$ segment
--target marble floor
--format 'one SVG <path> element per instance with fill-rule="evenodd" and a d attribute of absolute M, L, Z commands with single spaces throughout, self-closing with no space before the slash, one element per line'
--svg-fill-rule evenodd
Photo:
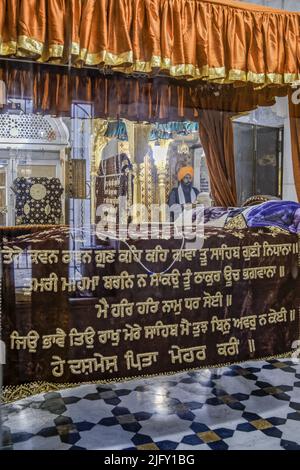
<path fill-rule="evenodd" d="M 49 449 L 54 450 L 85 449 L 194 450 L 274 449 L 300 450 L 300 364 L 291 360 L 274 360 L 272 361 L 247 363 L 215 370 L 207 370 L 151 379 L 134 381 L 112 385 L 87 385 L 58 392 L 46 393 L 2 406 L 1 411 L 5 449 Z"/>

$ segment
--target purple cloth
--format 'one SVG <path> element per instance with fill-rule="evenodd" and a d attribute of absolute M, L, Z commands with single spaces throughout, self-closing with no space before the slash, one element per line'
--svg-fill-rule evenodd
<path fill-rule="evenodd" d="M 206 223 L 210 221 L 218 219 L 224 215 L 226 213 L 228 213 L 228 209 L 223 207 L 210 207 L 212 208 L 208 208 L 204 209 L 204 223 Z"/>
<path fill-rule="evenodd" d="M 249 212 L 244 215 L 248 226 L 251 227 L 276 226 L 289 231 L 292 233 L 300 233 L 300 204 L 292 201 L 279 201 L 269 201 L 253 207 Z"/>

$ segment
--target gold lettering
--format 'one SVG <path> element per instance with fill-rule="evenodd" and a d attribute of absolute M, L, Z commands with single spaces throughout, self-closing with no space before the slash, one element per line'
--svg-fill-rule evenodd
<path fill-rule="evenodd" d="M 206 308 L 222 307 L 223 305 L 223 296 L 221 292 L 220 291 L 213 295 L 212 295 L 206 292 L 204 292 L 203 303 L 203 307 Z"/>
<path fill-rule="evenodd" d="M 135 276 L 134 275 L 130 275 L 127 271 L 123 271 L 120 275 L 112 276 L 103 276 L 104 287 L 107 289 L 115 289 L 119 290 L 132 289 L 134 286 L 134 282 L 133 280 Z"/>
<path fill-rule="evenodd" d="M 220 319 L 216 316 L 213 316 L 211 320 L 211 324 L 212 332 L 219 331 L 221 331 L 223 335 L 230 333 L 231 325 L 231 320 L 230 318 Z"/>
<path fill-rule="evenodd" d="M 110 339 L 111 341 L 112 346 L 118 346 L 120 341 L 120 334 L 122 330 L 121 329 L 117 329 L 115 330 L 107 330 L 99 331 L 97 332 L 98 336 L 98 339 L 101 344 L 107 344 L 107 343 Z"/>
<path fill-rule="evenodd" d="M 130 340 L 128 341 L 140 340 L 141 336 L 141 332 L 142 328 L 137 324 L 129 325 L 131 324 L 126 324 L 124 329 L 122 330 L 124 334 L 124 339 L 125 341 Z"/>
<path fill-rule="evenodd" d="M 182 273 L 183 280 L 183 284 L 184 290 L 190 290 L 191 288 L 191 278 L 193 274 L 192 273 L 191 269 L 187 269 L 184 273 Z"/>
<path fill-rule="evenodd" d="M 171 312 L 176 315 L 180 314 L 182 311 L 182 299 L 174 299 L 172 300 L 163 300 L 162 303 L 162 312 L 165 313 L 171 313 Z"/>
<path fill-rule="evenodd" d="M 106 299 L 105 298 L 101 298 L 100 300 L 99 298 L 99 303 L 95 305 L 95 307 L 97 310 L 97 318 L 102 318 L 102 317 L 106 319 L 107 317 L 107 316 L 109 305 Z"/>
<path fill-rule="evenodd" d="M 170 350 L 168 351 L 171 356 L 171 361 L 173 365 L 177 362 L 181 364 L 184 362 L 187 363 L 194 363 L 196 358 L 198 361 L 202 361 L 206 359 L 206 346 L 200 346 L 188 348 L 181 348 L 181 349 L 176 345 L 172 345 Z"/>
<path fill-rule="evenodd" d="M 230 266 L 226 266 L 224 269 L 224 278 L 226 282 L 226 287 L 231 287 L 234 281 L 236 282 L 240 280 L 240 270 L 238 269 L 232 269 L 232 267 Z"/>
<path fill-rule="evenodd" d="M 198 337 L 202 334 L 203 334 L 207 333 L 208 329 L 209 322 L 207 321 L 203 321 L 199 322 L 193 322 L 192 325 L 192 331 L 193 337 Z"/>
<path fill-rule="evenodd" d="M 50 349 L 55 343 L 58 347 L 63 348 L 65 347 L 65 340 L 66 334 L 62 329 L 58 328 L 56 328 L 56 333 L 51 335 L 43 335 L 42 340 L 42 349 Z"/>
<path fill-rule="evenodd" d="M 137 312 L 142 315 L 150 313 L 157 313 L 159 308 L 160 302 L 158 301 L 154 301 L 153 298 L 149 297 L 145 302 L 137 302 L 136 304 L 137 308 Z"/>
<path fill-rule="evenodd" d="M 72 328 L 70 331 L 69 335 L 70 341 L 70 346 L 73 347 L 81 346 L 85 345 L 87 347 L 86 348 L 90 349 L 94 347 L 94 339 L 95 333 L 94 329 L 90 326 L 89 326 L 82 332 L 78 332 L 77 328 Z"/>
<path fill-rule="evenodd" d="M 242 330 L 245 329 L 256 330 L 256 322 L 257 316 L 255 315 L 251 315 L 249 316 L 238 318 L 233 318 L 233 325 L 234 327 Z"/>
<path fill-rule="evenodd" d="M 144 368 L 151 367 L 155 361 L 156 362 L 157 362 L 158 352 L 150 352 L 134 354 L 132 350 L 130 350 L 125 353 L 124 357 L 126 361 L 126 365 L 128 370 L 135 368 L 139 370 L 141 370 Z"/>
<path fill-rule="evenodd" d="M 257 242 L 256 241 L 253 245 L 243 246 L 242 249 L 243 256 L 246 261 L 250 260 L 252 258 L 260 258 L 261 254 L 261 250 L 260 249 L 261 247 L 259 243 Z"/>
<path fill-rule="evenodd" d="M 15 258 L 19 258 L 19 257 L 23 252 L 24 251 L 20 248 L 15 246 L 13 248 L 7 247 L 9 246 L 4 246 L 2 250 L 0 250 L 0 252 L 3 256 L 3 264 L 11 264 L 14 262 Z"/>
<path fill-rule="evenodd" d="M 55 377 L 59 377 L 63 376 L 64 372 L 64 365 L 66 362 L 67 361 L 63 360 L 58 356 L 52 356 L 52 360 L 53 360 L 50 364 L 51 367 L 53 367 L 52 371 L 52 375 Z"/>
<path fill-rule="evenodd" d="M 114 262 L 115 262 L 115 256 L 116 252 L 113 250 L 95 250 L 95 259 L 96 267 L 105 267 L 106 264 L 110 264 Z"/>
<path fill-rule="evenodd" d="M 160 262 L 166 262 L 169 251 L 170 250 L 164 249 L 159 245 L 157 245 L 154 249 L 150 250 L 145 250 L 146 253 L 145 258 L 147 262 L 157 263 Z"/>
<path fill-rule="evenodd" d="M 200 306 L 201 298 L 199 297 L 195 298 L 185 298 L 184 301 L 184 305 L 187 310 L 198 310 Z"/>
<path fill-rule="evenodd" d="M 127 299 L 123 298 L 119 304 L 112 304 L 111 307 L 111 315 L 116 318 L 123 318 L 126 316 L 132 316 L 133 312 L 134 303 L 129 303 Z"/>
<path fill-rule="evenodd" d="M 236 337 L 231 337 L 228 343 L 221 343 L 216 345 L 217 349 L 218 355 L 223 356 L 233 356 L 238 354 L 239 352 L 239 348 L 238 348 L 240 341 L 235 338 Z"/>
<path fill-rule="evenodd" d="M 29 352 L 34 353 L 36 352 L 37 346 L 38 341 L 40 336 L 39 335 L 36 330 L 32 330 L 25 336 L 20 336 L 18 332 L 17 331 L 13 331 L 10 336 L 11 343 L 11 347 L 12 351 L 14 349 L 18 350 L 23 349 L 23 350 L 28 349 Z"/>

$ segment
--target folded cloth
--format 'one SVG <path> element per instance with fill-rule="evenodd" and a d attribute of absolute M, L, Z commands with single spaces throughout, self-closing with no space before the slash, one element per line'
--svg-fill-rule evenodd
<path fill-rule="evenodd" d="M 223 207 L 211 207 L 209 208 L 205 208 L 204 211 L 204 223 L 207 223 L 218 219 L 228 213 L 228 209 Z"/>
<path fill-rule="evenodd" d="M 267 227 L 274 226 L 288 231 L 291 233 L 300 233 L 300 204 L 292 201 L 272 200 L 257 205 L 239 208 L 228 208 L 218 207 L 206 208 L 204 211 L 204 223 L 208 226 L 224 226 L 231 220 L 240 215 L 244 217 L 246 225 L 251 228 L 260 227 Z"/>
<path fill-rule="evenodd" d="M 296 210 L 294 218 L 294 225 L 296 228 L 296 232 L 299 233 L 300 233 L 300 208 Z"/>
<path fill-rule="evenodd" d="M 300 233 L 300 204 L 292 201 L 278 201 L 272 200 L 255 206 L 248 211 L 244 216 L 248 226 L 252 227 L 275 226 L 289 231 L 292 233 Z"/>

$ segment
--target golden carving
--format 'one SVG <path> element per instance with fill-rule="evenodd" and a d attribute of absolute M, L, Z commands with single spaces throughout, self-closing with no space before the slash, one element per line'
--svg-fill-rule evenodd
<path fill-rule="evenodd" d="M 144 159 L 144 163 L 140 164 L 140 172 L 139 176 L 140 180 L 140 202 L 146 207 L 148 212 L 146 221 L 151 220 L 151 207 L 155 200 L 154 193 L 154 189 L 152 169 L 152 161 L 150 155 L 147 154 Z M 145 222 L 142 219 L 141 222 Z"/>
<path fill-rule="evenodd" d="M 247 228 L 247 225 L 245 220 L 242 214 L 240 214 L 226 221 L 224 229 L 240 229 Z"/>

